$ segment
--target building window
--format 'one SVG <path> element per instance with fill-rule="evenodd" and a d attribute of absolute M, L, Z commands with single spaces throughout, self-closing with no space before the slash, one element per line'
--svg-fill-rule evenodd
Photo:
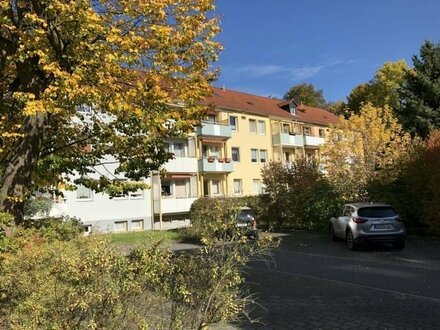
<path fill-rule="evenodd" d="M 173 146 L 173 152 L 176 158 L 177 157 L 183 157 L 185 156 L 184 151 L 184 147 L 183 143 L 174 143 Z"/>
<path fill-rule="evenodd" d="M 143 230 L 144 228 L 144 221 L 142 220 L 132 220 L 131 223 L 131 229 L 134 230 Z"/>
<path fill-rule="evenodd" d="M 161 183 L 161 193 L 162 197 L 171 197 L 173 194 L 172 186 L 171 181 L 167 180 L 163 180 Z"/>
<path fill-rule="evenodd" d="M 258 155 L 258 150 L 256 149 L 251 149 L 251 161 L 252 163 L 256 163 L 258 162 L 258 158 L 257 153 Z"/>
<path fill-rule="evenodd" d="M 230 125 L 232 130 L 237 130 L 238 122 L 238 118 L 235 116 L 229 116 L 229 125 Z"/>
<path fill-rule="evenodd" d="M 265 135 L 266 133 L 266 129 L 265 122 L 259 120 L 258 123 L 258 133 L 262 135 Z"/>
<path fill-rule="evenodd" d="M 174 194 L 176 198 L 188 198 L 189 196 L 189 192 L 187 188 L 187 180 L 183 179 L 179 180 L 175 180 L 174 184 L 175 184 Z"/>
<path fill-rule="evenodd" d="M 258 179 L 253 179 L 253 188 L 254 194 L 259 195 L 257 194 L 261 194 L 261 187 L 260 180 Z"/>
<path fill-rule="evenodd" d="M 92 190 L 82 185 L 78 185 L 77 188 L 77 197 L 75 197 L 79 200 L 90 200 L 92 197 Z"/>
<path fill-rule="evenodd" d="M 163 151 L 170 152 L 170 144 L 168 142 L 164 142 L 163 144 L 163 148 L 165 150 Z"/>
<path fill-rule="evenodd" d="M 231 150 L 232 159 L 234 162 L 238 162 L 240 161 L 240 157 L 239 148 L 237 147 L 232 147 Z"/>
<path fill-rule="evenodd" d="M 266 163 L 267 161 L 267 150 L 260 150 L 260 163 Z"/>
<path fill-rule="evenodd" d="M 143 190 L 139 189 L 137 191 L 131 192 L 129 194 L 130 199 L 142 199 L 143 197 Z"/>
<path fill-rule="evenodd" d="M 250 132 L 255 134 L 257 133 L 257 129 L 256 120 L 252 119 L 249 119 L 249 130 Z"/>
<path fill-rule="evenodd" d="M 211 123 L 215 123 L 216 121 L 216 115 L 212 114 L 206 116 L 206 121 Z"/>
<path fill-rule="evenodd" d="M 212 180 L 211 185 L 212 195 L 219 195 L 221 193 L 220 182 L 219 180 Z"/>
<path fill-rule="evenodd" d="M 82 226 L 84 235 L 90 235 L 92 232 L 92 225 L 84 225 Z"/>
<path fill-rule="evenodd" d="M 240 179 L 234 179 L 233 182 L 234 191 L 234 195 L 241 195 L 242 193 L 242 180 Z"/>
<path fill-rule="evenodd" d="M 307 126 L 305 126 L 304 129 L 304 134 L 308 136 L 311 136 L 312 134 L 312 132 L 311 127 Z"/>
<path fill-rule="evenodd" d="M 286 134 L 289 134 L 290 132 L 290 124 L 283 123 L 282 126 L 282 132 Z"/>
<path fill-rule="evenodd" d="M 127 231 L 128 226 L 127 225 L 127 221 L 116 221 L 114 224 L 115 231 L 119 231 L 117 232 L 123 231 Z"/>
<path fill-rule="evenodd" d="M 323 129 L 319 129 L 319 137 L 324 138 L 325 136 L 325 130 Z"/>

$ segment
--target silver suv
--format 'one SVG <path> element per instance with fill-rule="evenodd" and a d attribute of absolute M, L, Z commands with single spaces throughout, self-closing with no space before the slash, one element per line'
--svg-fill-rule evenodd
<path fill-rule="evenodd" d="M 405 245 L 406 231 L 403 222 L 399 216 L 391 206 L 383 203 L 351 203 L 343 205 L 340 212 L 329 220 L 329 231 L 332 239 L 337 240 L 338 238 L 345 239 L 350 250 L 354 250 L 358 247 L 360 243 L 367 242 L 383 242 L 392 243 L 394 248 L 399 249 L 403 249 Z"/>

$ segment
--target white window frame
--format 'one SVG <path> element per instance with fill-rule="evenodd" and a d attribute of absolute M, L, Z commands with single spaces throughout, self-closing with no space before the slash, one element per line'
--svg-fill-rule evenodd
<path fill-rule="evenodd" d="M 240 162 L 240 148 L 238 147 L 231 147 L 231 160 L 234 162 Z M 237 152 L 238 160 L 234 160 L 233 157 L 233 150 L 237 150 Z"/>
<path fill-rule="evenodd" d="M 268 161 L 268 154 L 267 150 L 263 149 L 260 149 L 259 152 L 259 162 L 262 164 L 266 164 Z M 265 154 L 265 157 L 263 162 L 262 154 Z"/>
<path fill-rule="evenodd" d="M 249 132 L 252 134 L 257 134 L 258 130 L 257 125 L 257 120 L 253 119 L 249 119 Z M 254 128 L 254 130 L 251 129 Z"/>
<path fill-rule="evenodd" d="M 259 157 L 258 149 L 255 149 L 251 148 L 251 158 L 250 156 L 251 163 L 257 164 L 258 162 L 258 155 Z M 255 152 L 255 161 L 253 161 L 254 157 L 253 159 L 253 152 Z"/>
<path fill-rule="evenodd" d="M 144 191 L 141 189 L 136 190 L 138 191 L 133 192 L 129 192 L 129 199 L 132 200 L 139 200 L 144 198 Z"/>
<path fill-rule="evenodd" d="M 93 193 L 92 189 L 88 188 L 81 184 L 77 186 L 76 193 L 76 200 L 79 201 L 91 201 L 93 198 Z M 79 188 L 83 189 L 87 189 L 89 191 L 89 195 L 88 197 L 84 195 L 86 197 L 80 197 L 78 196 L 78 192 L 80 192 Z"/>
<path fill-rule="evenodd" d="M 115 221 L 114 224 L 114 228 L 115 232 L 124 232 L 128 231 L 128 221 Z M 118 229 L 118 225 L 120 224 L 124 225 L 124 229 Z"/>
<path fill-rule="evenodd" d="M 232 130 L 238 131 L 238 116 L 236 116 L 230 115 L 229 118 L 229 124 Z M 231 119 L 234 119 L 234 126 L 231 122 Z"/>
<path fill-rule="evenodd" d="M 266 133 L 266 125 L 265 121 L 261 120 L 258 120 L 257 124 L 257 128 L 258 134 L 263 135 L 267 134 Z M 261 128 L 260 126 L 261 124 Z"/>
<path fill-rule="evenodd" d="M 131 230 L 134 231 L 143 231 L 144 229 L 144 220 L 140 219 L 135 219 L 137 220 L 131 220 Z M 140 224 L 140 227 L 136 227 L 136 229 L 133 225 L 135 224 Z"/>
<path fill-rule="evenodd" d="M 261 180 L 259 179 L 253 179 L 253 186 L 254 194 L 257 195 L 261 194 L 262 190 L 261 189 Z"/>
<path fill-rule="evenodd" d="M 233 182 L 234 195 L 241 195 L 243 194 L 243 190 L 242 179 L 234 179 Z M 237 182 L 238 186 L 236 188 L 236 184 Z"/>
<path fill-rule="evenodd" d="M 222 182 L 219 180 L 211 180 L 210 185 L 211 191 L 211 195 L 220 195 L 222 194 L 222 190 L 221 186 Z M 218 189 L 218 192 L 216 193 L 212 192 L 214 191 L 213 187 L 215 186 L 214 183 L 215 181 L 216 183 L 216 185 Z"/>

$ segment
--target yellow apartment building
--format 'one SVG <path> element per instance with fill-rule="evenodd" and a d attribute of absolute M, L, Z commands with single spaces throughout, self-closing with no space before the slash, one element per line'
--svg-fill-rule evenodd
<path fill-rule="evenodd" d="M 287 102 L 260 96 L 225 89 L 213 88 L 213 94 L 206 102 L 213 110 L 207 116 L 201 127 L 197 132 L 198 140 L 198 156 L 202 165 L 207 165 L 199 167 L 199 187 L 202 196 L 215 196 L 226 195 L 230 196 L 253 195 L 261 193 L 263 188 L 261 177 L 261 169 L 271 160 L 280 161 L 286 164 L 290 163 L 299 155 L 307 157 L 319 157 L 319 148 L 325 141 L 328 124 L 336 124 L 339 118 L 323 109 L 315 108 L 297 104 L 293 101 Z"/>

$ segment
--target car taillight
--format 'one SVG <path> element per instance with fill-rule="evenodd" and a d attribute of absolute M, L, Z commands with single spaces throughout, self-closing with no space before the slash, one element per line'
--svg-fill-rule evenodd
<path fill-rule="evenodd" d="M 256 229 L 257 225 L 257 223 L 255 219 L 253 219 L 252 221 L 251 219 L 250 226 L 252 229 Z"/>
<path fill-rule="evenodd" d="M 398 216 L 394 219 L 399 222 L 403 222 L 403 220 L 404 219 L 400 218 L 400 216 Z"/>
<path fill-rule="evenodd" d="M 352 217 L 352 219 L 354 222 L 359 224 L 360 223 L 364 223 L 368 221 L 368 219 L 359 217 Z"/>

